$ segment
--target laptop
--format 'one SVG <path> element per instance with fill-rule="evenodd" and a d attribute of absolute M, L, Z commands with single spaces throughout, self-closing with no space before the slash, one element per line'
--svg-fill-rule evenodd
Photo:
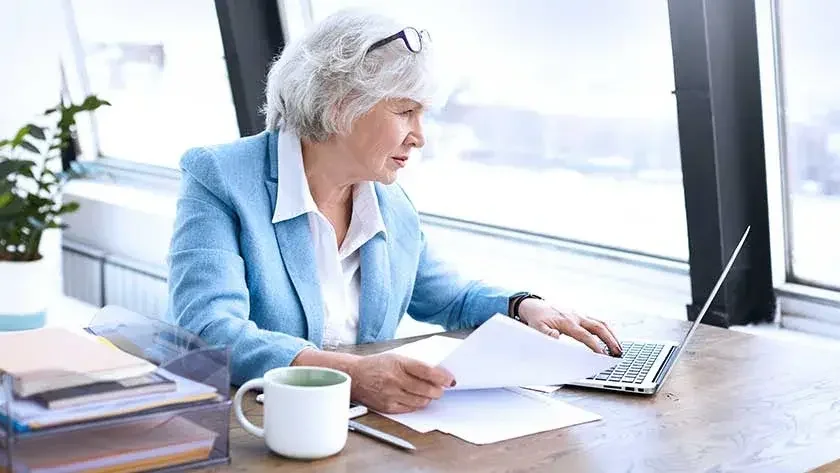
<path fill-rule="evenodd" d="M 598 374 L 576 382 L 568 383 L 568 385 L 650 395 L 656 393 L 663 384 L 699 325 L 710 306 L 747 238 L 751 227 L 748 226 L 692 326 L 684 336 L 681 342 L 674 341 L 638 340 L 620 340 L 623 353 L 619 364 Z"/>

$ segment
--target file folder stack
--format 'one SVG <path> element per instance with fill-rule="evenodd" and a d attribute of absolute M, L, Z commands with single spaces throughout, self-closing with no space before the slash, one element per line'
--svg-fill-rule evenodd
<path fill-rule="evenodd" d="M 196 337 L 172 325 L 109 305 L 99 312 L 90 326 L 82 330 L 51 328 L 0 334 L 0 473 L 37 472 L 135 472 L 163 469 L 174 471 L 229 462 L 230 380 L 229 354 L 226 348 L 209 346 Z"/>

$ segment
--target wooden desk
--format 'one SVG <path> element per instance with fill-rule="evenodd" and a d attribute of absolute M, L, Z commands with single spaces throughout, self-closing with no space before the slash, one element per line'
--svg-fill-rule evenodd
<path fill-rule="evenodd" d="M 295 462 L 275 456 L 264 446 L 263 441 L 247 434 L 232 420 L 231 445 L 232 465 L 207 471 L 266 472 L 359 472 L 448 471 L 655 472 L 712 471 L 801 472 L 820 467 L 818 472 L 840 471 L 840 463 L 829 464 L 840 457 L 840 362 L 835 353 L 713 327 L 701 326 L 663 389 L 653 397 L 567 388 L 561 389 L 555 396 L 603 416 L 604 420 L 485 446 L 475 446 L 441 433 L 420 434 L 373 413 L 358 420 L 404 438 L 418 446 L 416 453 L 407 453 L 351 432 L 344 452 L 331 458 L 312 462 Z M 688 322 L 653 318 L 615 325 L 620 336 L 641 336 L 679 339 Z M 391 348 L 412 339 L 354 347 L 348 351 L 366 355 Z M 253 421 L 261 423 L 261 409 L 250 395 L 245 411 Z"/>

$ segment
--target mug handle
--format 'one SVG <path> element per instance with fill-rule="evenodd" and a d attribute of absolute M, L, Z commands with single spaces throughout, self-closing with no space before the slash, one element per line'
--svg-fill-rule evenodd
<path fill-rule="evenodd" d="M 253 435 L 264 439 L 264 428 L 256 426 L 247 419 L 244 414 L 242 408 L 242 400 L 245 393 L 256 388 L 264 388 L 264 380 L 261 378 L 257 378 L 249 381 L 242 385 L 237 391 L 234 397 L 234 407 L 236 418 L 243 428 L 245 430 Z"/>

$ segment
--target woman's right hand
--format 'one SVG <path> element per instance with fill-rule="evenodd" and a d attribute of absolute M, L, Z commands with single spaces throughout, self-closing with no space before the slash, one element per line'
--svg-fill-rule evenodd
<path fill-rule="evenodd" d="M 432 400 L 441 398 L 444 388 L 455 386 L 454 376 L 443 368 L 434 367 L 407 357 L 390 353 L 384 353 L 359 358 L 354 364 L 349 373 L 352 379 L 351 396 L 353 400 L 379 412 L 394 414 L 411 412 L 426 407 Z"/>

